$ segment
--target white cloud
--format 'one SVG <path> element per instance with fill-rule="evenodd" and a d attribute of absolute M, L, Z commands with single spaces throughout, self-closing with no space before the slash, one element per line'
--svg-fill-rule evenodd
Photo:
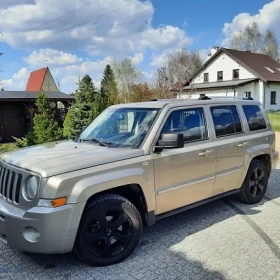
<path fill-rule="evenodd" d="M 265 5 L 260 9 L 258 13 L 254 15 L 250 15 L 249 13 L 241 13 L 234 17 L 231 23 L 225 23 L 224 26 L 223 31 L 225 38 L 222 43 L 222 46 L 228 46 L 231 38 L 234 34 L 239 32 L 245 28 L 248 24 L 252 24 L 254 22 L 258 23 L 261 33 L 268 29 L 272 29 L 279 38 L 280 34 L 280 16 L 279 18 L 280 10 L 280 0 L 275 0 Z"/>
<path fill-rule="evenodd" d="M 200 49 L 202 50 L 198 50 L 200 56 L 203 63 L 206 62 L 207 58 L 208 60 L 208 55 L 210 51 L 209 49 Z"/>
<path fill-rule="evenodd" d="M 138 53 L 136 54 L 132 57 L 131 58 L 132 63 L 135 65 L 139 64 L 139 63 L 143 62 L 144 58 L 144 54 L 142 53 Z"/>
<path fill-rule="evenodd" d="M 1 9 L 5 9 L 13 6 L 27 4 L 34 4 L 35 2 L 35 0 L 20 0 L 20 2 L 19 4 L 19 0 L 1 0 Z"/>
<path fill-rule="evenodd" d="M 112 63 L 114 57 L 106 57 L 102 60 L 94 61 L 84 61 L 78 64 L 66 66 L 62 68 L 58 67 L 51 68 L 50 70 L 53 75 L 54 79 L 60 81 L 61 91 L 68 93 L 74 91 L 77 87 L 78 77 L 82 78 L 84 75 L 89 74 L 92 78 L 96 87 L 100 87 L 100 82 L 102 78 L 102 75 L 106 65 Z"/>
<path fill-rule="evenodd" d="M 59 51 L 51 49 L 41 49 L 38 51 L 34 51 L 27 57 L 23 58 L 23 60 L 31 66 L 34 67 L 42 67 L 46 65 L 53 66 L 61 66 L 77 64 L 82 62 L 83 60 L 82 58 L 78 58 L 76 55 L 69 53 L 61 51 Z"/>
<path fill-rule="evenodd" d="M 0 85 L 1 89 L 3 86 L 5 90 L 25 90 L 25 89 L 28 79 L 30 72 L 27 68 L 23 67 L 14 74 L 13 75 L 10 79 L 4 80 L 0 80 Z"/>
<path fill-rule="evenodd" d="M 179 27 L 168 26 L 164 26 L 166 27 L 161 27 L 156 29 L 152 28 L 151 28 L 144 30 L 141 37 L 142 37 L 140 41 L 142 46 L 147 47 L 149 46 L 152 49 L 158 50 L 169 49 L 176 47 L 177 48 L 183 48 L 191 44 L 192 43 L 192 39 L 186 36 L 185 31 L 184 31 L 178 28 Z"/>
<path fill-rule="evenodd" d="M 12 79 L 7 79 L 9 80 L 0 80 L 0 89 L 4 88 L 2 89 L 6 90 L 10 90 L 9 89 L 13 82 Z"/>
<path fill-rule="evenodd" d="M 113 55 L 122 53 L 139 53 L 145 51 L 147 48 L 161 50 L 184 47 L 192 43 L 192 39 L 187 36 L 185 32 L 177 27 L 169 26 L 161 26 L 155 29 L 151 24 L 154 12 L 154 8 L 151 1 L 111 0 L 102 1 L 102 0 L 91 1 L 85 0 L 74 1 L 62 0 L 37 0 L 32 5 L 32 1 L 25 0 L 24 2 L 30 4 L 23 4 L 19 6 L 11 6 L 5 9 L 0 8 L 0 24 L 1 28 L 0 41 L 3 41 L 15 48 L 32 48 L 70 50 L 84 49 L 93 54 Z"/>
<path fill-rule="evenodd" d="M 151 66 L 160 67 L 166 62 L 167 57 L 167 53 L 161 53 L 163 54 L 153 55 L 152 60 L 150 64 Z"/>

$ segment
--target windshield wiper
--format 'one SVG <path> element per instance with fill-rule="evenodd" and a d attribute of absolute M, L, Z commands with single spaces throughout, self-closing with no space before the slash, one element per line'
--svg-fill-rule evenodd
<path fill-rule="evenodd" d="M 109 147 L 110 143 L 111 144 L 113 143 L 109 142 L 102 141 L 96 138 L 92 138 L 90 139 L 79 139 L 82 141 L 87 142 L 91 141 L 92 142 L 98 143 L 100 146 Z"/>

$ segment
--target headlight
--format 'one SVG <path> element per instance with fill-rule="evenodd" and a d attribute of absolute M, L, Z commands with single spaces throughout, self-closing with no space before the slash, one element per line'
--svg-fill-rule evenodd
<path fill-rule="evenodd" d="M 27 198 L 31 200 L 34 199 L 37 193 L 38 189 L 38 182 L 35 176 L 31 176 L 31 178 L 30 176 L 26 182 L 25 187 L 25 194 Z"/>

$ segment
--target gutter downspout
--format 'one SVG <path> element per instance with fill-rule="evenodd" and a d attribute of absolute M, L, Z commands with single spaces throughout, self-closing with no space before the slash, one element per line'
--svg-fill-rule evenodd
<path fill-rule="evenodd" d="M 234 97 L 236 97 L 236 91 L 234 87 L 231 87 L 234 93 Z"/>
<path fill-rule="evenodd" d="M 263 92 L 263 107 L 265 108 L 266 103 L 265 105 L 265 98 L 266 100 L 265 95 L 265 88 L 271 84 L 267 82 L 268 83 L 264 83 Z"/>

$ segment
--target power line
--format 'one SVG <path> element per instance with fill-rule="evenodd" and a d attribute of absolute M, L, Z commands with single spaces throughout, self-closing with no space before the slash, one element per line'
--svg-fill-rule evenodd
<path fill-rule="evenodd" d="M 136 1 L 130 2 L 130 3 L 120 7 L 111 11 L 94 18 L 91 18 L 76 25 L 68 27 L 58 31 L 53 34 L 52 35 L 41 38 L 41 39 L 45 39 L 52 36 L 59 34 L 63 32 L 77 27 L 83 25 L 87 23 L 101 18 L 111 14 L 117 11 L 127 7 L 137 2 L 140 2 L 137 0 Z M 42 44 L 44 45 L 50 43 L 48 42 L 44 43 Z"/>
<path fill-rule="evenodd" d="M 122 18 L 116 21 L 114 21 L 101 25 L 98 26 L 94 28 L 95 30 L 107 25 L 109 25 L 125 20 L 132 17 L 136 15 L 144 12 L 150 9 L 150 7 L 148 8 L 143 10 L 128 16 Z M 68 35 L 64 37 L 56 40 L 46 42 L 39 45 L 43 46 L 50 43 L 55 43 L 63 40 L 71 36 Z M 70 28 L 75 28 L 81 25 L 89 22 L 94 20 L 96 19 L 92 19 L 80 24 L 78 24 Z M 167 0 L 163 2 L 155 7 L 156 8 L 165 4 L 171 1 L 172 0 Z M 121 36 L 117 36 L 113 38 L 123 37 Z M 121 8 L 119 8 L 115 10 L 119 10 Z M 134 1 L 137 2 L 139 1 Z M 60 31 L 59 33 L 61 33 Z"/>
<path fill-rule="evenodd" d="M 34 27 L 31 29 L 38 29 L 43 26 L 53 22 L 61 18 L 62 18 L 67 15 L 71 14 L 80 9 L 88 5 L 93 3 L 96 0 L 93 0 L 89 2 L 77 7 L 77 8 L 74 9 L 57 17 L 52 19 L 52 20 L 41 23 L 41 24 Z"/>

